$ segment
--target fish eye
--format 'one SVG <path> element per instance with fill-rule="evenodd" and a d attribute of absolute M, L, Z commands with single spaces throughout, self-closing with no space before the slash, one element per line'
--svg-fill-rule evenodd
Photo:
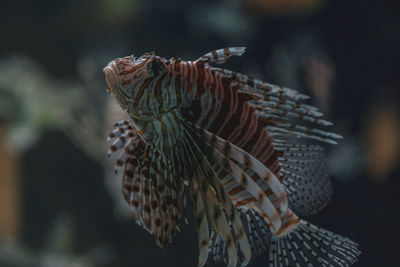
<path fill-rule="evenodd" d="M 165 67 L 161 60 L 154 58 L 147 64 L 147 73 L 153 77 L 158 75 L 164 71 Z"/>

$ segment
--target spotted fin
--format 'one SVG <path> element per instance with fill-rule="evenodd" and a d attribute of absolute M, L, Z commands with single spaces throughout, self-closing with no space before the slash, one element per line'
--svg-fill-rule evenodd
<path fill-rule="evenodd" d="M 178 220 L 182 212 L 182 206 L 183 190 L 180 189 L 182 185 L 176 184 L 174 178 L 170 172 L 166 171 L 169 165 L 166 159 L 161 156 L 159 152 L 152 147 L 145 144 L 145 143 L 130 126 L 130 121 L 122 121 L 114 125 L 118 128 L 113 130 L 109 137 L 111 139 L 116 139 L 112 144 L 109 150 L 109 154 L 122 150 L 116 162 L 116 170 L 123 168 L 122 191 L 125 199 L 128 203 L 131 211 L 136 222 L 154 236 L 156 242 L 159 246 L 164 247 L 170 242 L 174 233 L 178 228 Z"/>
<path fill-rule="evenodd" d="M 282 182 L 288 195 L 289 202 L 289 206 L 298 216 L 309 216 L 317 213 L 326 206 L 332 195 L 332 187 L 331 182 L 326 172 L 325 159 L 322 147 L 317 145 L 295 144 L 280 140 L 275 140 L 274 145 L 275 149 L 280 152 L 279 162 L 281 167 L 281 173 L 284 178 Z"/>
<path fill-rule="evenodd" d="M 269 265 L 279 267 L 288 266 L 294 266 L 298 267 L 305 266 L 349 266 L 355 263 L 360 252 L 357 244 L 349 239 L 326 230 L 319 228 L 312 224 L 301 219 L 294 230 L 282 236 L 276 236 L 272 237 L 271 244 L 269 250 Z"/>
<path fill-rule="evenodd" d="M 244 53 L 246 48 L 244 47 L 228 47 L 230 48 L 225 48 L 212 51 L 208 53 L 207 53 L 196 60 L 197 61 L 199 62 L 210 63 L 222 64 L 226 62 L 226 60 L 232 56 L 240 56 Z"/>
<path fill-rule="evenodd" d="M 198 265 L 200 267 L 204 266 L 206 264 L 208 257 L 208 251 L 210 239 L 209 236 L 209 227 L 204 200 L 198 190 L 195 190 L 196 186 L 198 189 L 198 185 L 196 180 L 192 180 L 192 184 L 190 188 L 190 192 L 193 204 L 194 214 L 198 235 L 199 256 Z"/>

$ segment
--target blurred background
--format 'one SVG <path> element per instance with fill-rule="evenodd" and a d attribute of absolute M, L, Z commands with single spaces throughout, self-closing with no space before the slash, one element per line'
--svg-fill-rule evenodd
<path fill-rule="evenodd" d="M 232 46 L 246 46 L 248 50 L 243 57 L 230 60 L 227 67 L 312 95 L 310 103 L 322 109 L 328 119 L 335 122 L 334 131 L 346 137 L 339 145 L 327 148 L 329 170 L 334 184 L 334 195 L 327 207 L 319 214 L 306 219 L 323 227 L 358 241 L 363 252 L 356 266 L 398 266 L 398 241 L 400 237 L 400 216 L 398 210 L 400 202 L 400 113 L 400 13 L 395 1 L 329 0 L 212 0 L 205 1 L 179 0 L 80 0 L 60 1 L 39 0 L 35 1 L 6 1 L 1 5 L 0 28 L 1 32 L 0 49 L 0 267 L 52 266 L 95 267 L 118 266 L 197 266 L 197 238 L 193 225 L 185 225 L 166 249 L 157 248 L 152 237 L 134 223 L 120 193 L 120 176 L 113 174 L 113 161 L 106 158 L 106 136 L 115 121 L 125 118 L 113 98 L 107 95 L 102 69 L 109 61 L 117 57 L 153 51 L 166 58 L 178 56 L 184 59 L 194 59 L 211 50 Z M 267 266 L 267 257 L 257 257 L 250 266 Z"/>

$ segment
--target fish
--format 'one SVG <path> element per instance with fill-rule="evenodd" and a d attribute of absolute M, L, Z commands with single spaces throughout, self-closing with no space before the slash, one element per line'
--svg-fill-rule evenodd
<path fill-rule="evenodd" d="M 122 170 L 122 193 L 137 224 L 153 235 L 157 245 L 164 247 L 170 243 L 183 215 L 187 224 L 187 204 L 190 197 L 197 232 L 199 253 L 198 266 L 204 266 L 210 257 L 216 262 L 224 262 L 228 267 L 245 266 L 257 255 L 267 255 L 269 266 L 349 266 L 355 263 L 360 254 L 359 245 L 350 239 L 314 225 L 299 217 L 315 214 L 325 207 L 332 194 L 332 187 L 325 167 L 323 143 L 336 144 L 343 136 L 322 129 L 333 124 L 322 118 L 323 114 L 316 107 L 303 103 L 309 97 L 295 90 L 272 84 L 238 72 L 218 67 L 232 56 L 241 56 L 245 51 L 246 47 L 230 47 L 209 52 L 195 60 L 184 60 L 177 58 L 165 59 L 151 52 L 137 58 L 132 55 L 113 60 L 103 69 L 108 88 L 122 109 L 128 113 L 130 119 L 117 122 L 108 137 L 112 142 L 107 155 L 120 152 L 116 162 L 116 172 Z"/>

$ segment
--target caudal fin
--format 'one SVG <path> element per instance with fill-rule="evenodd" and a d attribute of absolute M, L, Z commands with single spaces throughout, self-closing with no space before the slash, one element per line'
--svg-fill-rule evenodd
<path fill-rule="evenodd" d="M 318 227 L 308 222 L 301 220 L 295 229 L 289 233 L 282 236 L 278 236 L 272 237 L 269 252 L 269 260 L 270 266 L 349 266 L 353 264 L 357 261 L 357 256 L 361 253 L 358 248 L 358 244 L 349 239 Z"/>

